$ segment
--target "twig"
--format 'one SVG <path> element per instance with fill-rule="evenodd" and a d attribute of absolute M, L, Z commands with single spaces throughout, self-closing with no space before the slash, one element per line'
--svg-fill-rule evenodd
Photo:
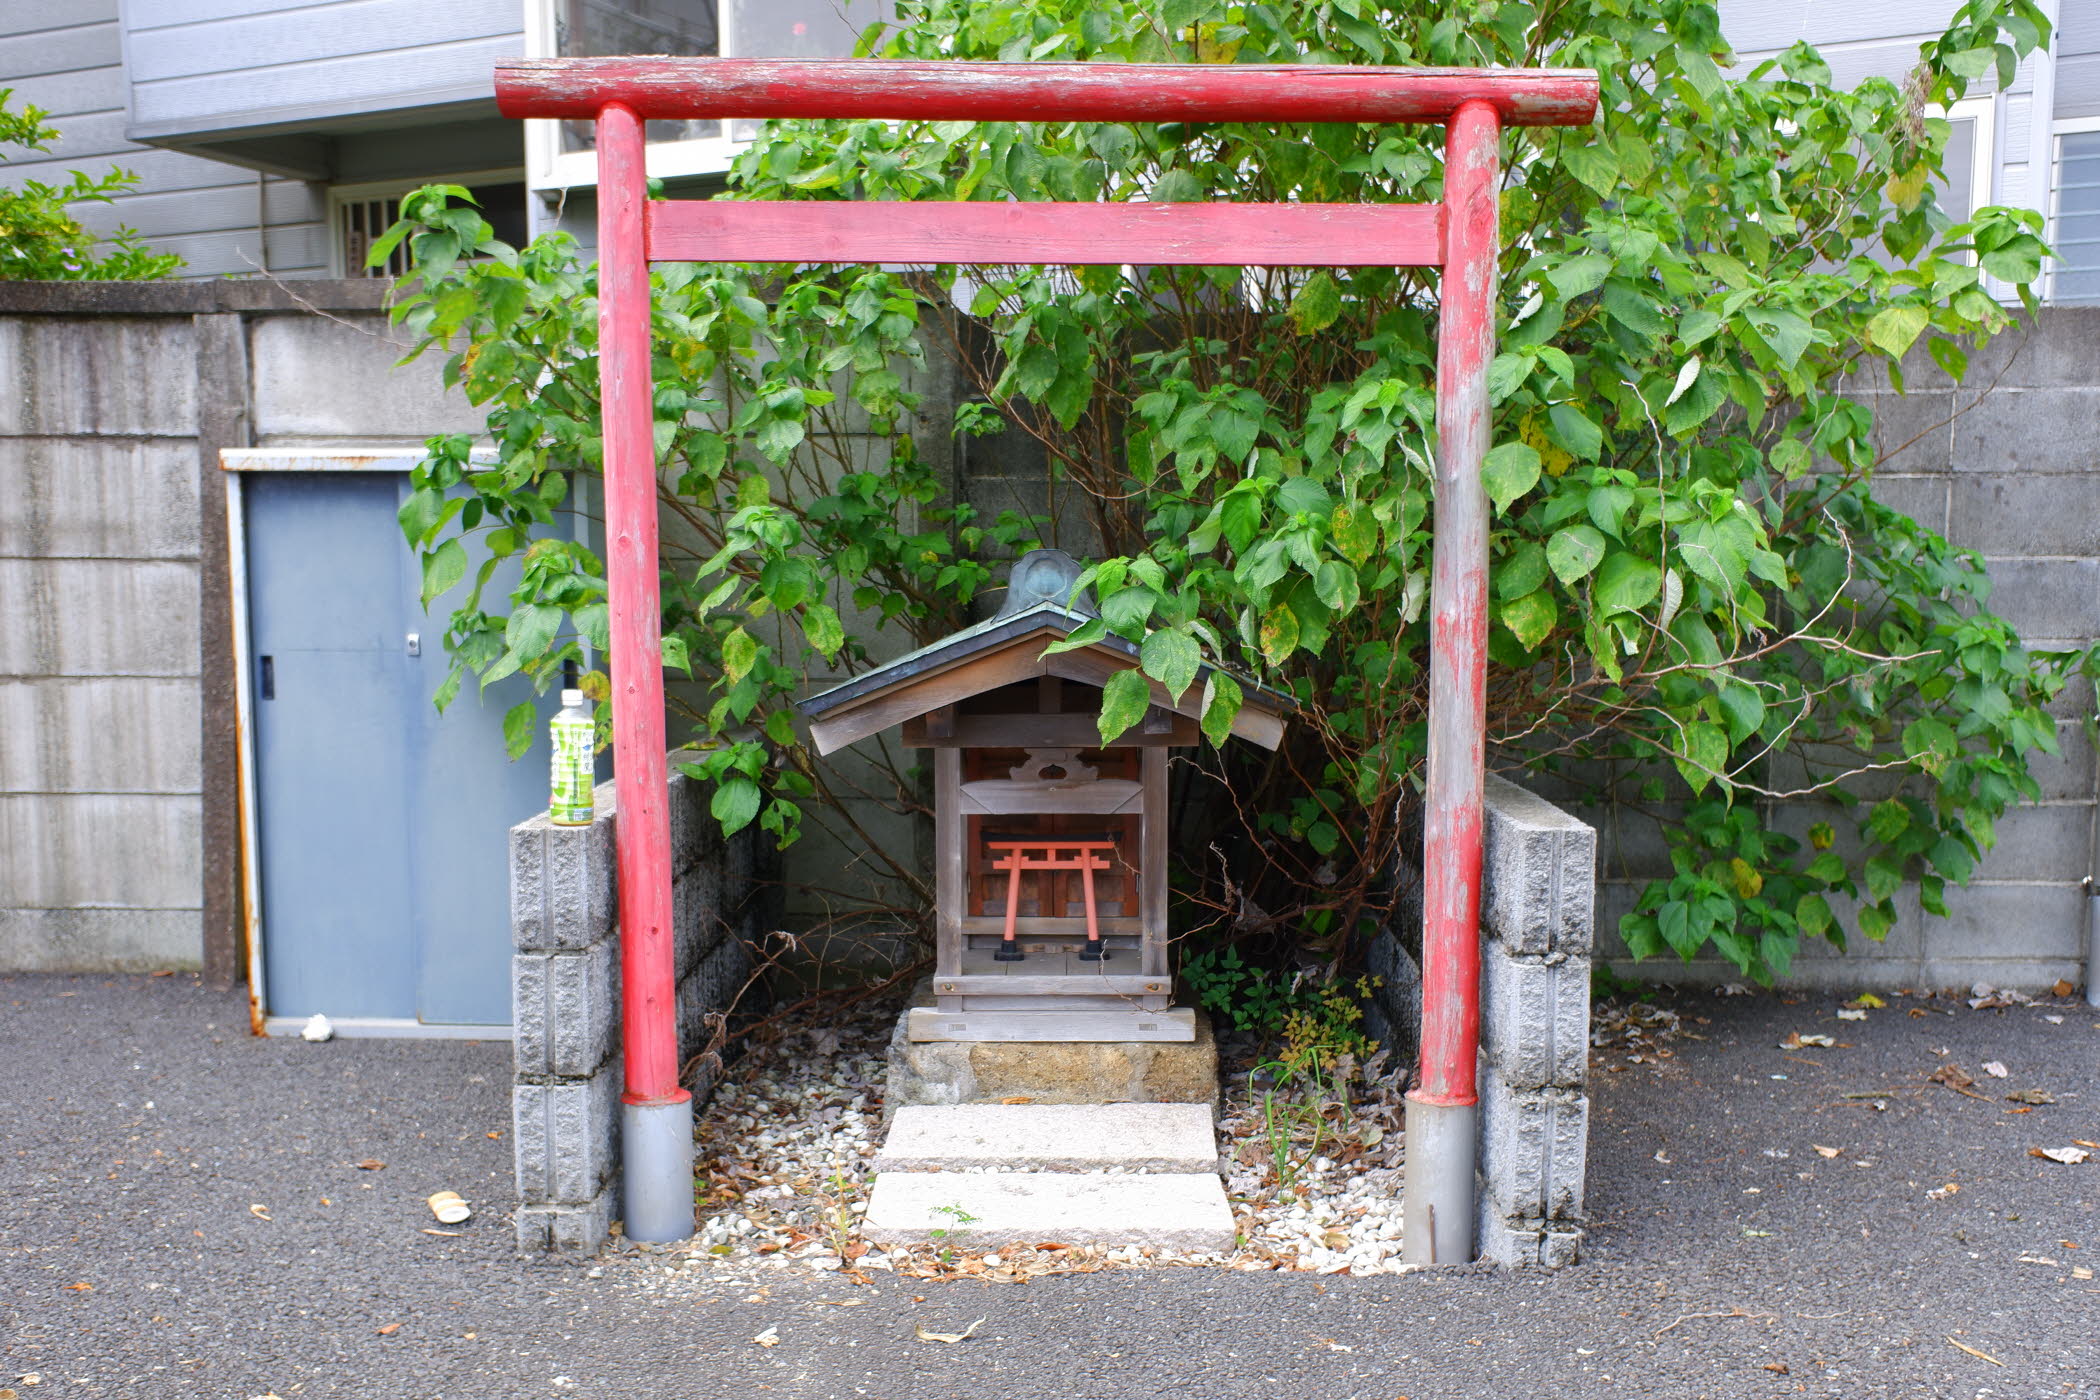
<path fill-rule="evenodd" d="M 1712 1318 L 1716 1319 L 1755 1318 L 1770 1321 L 1776 1321 L 1776 1315 L 1754 1313 L 1739 1307 L 1724 1312 L 1709 1312 L 1686 1314 L 1679 1317 L 1654 1333 L 1657 1338 L 1688 1320 Z"/>
<path fill-rule="evenodd" d="M 1944 1339 L 1951 1345 L 1968 1354 L 1996 1366 L 2004 1367 L 2006 1363 L 1981 1351 L 1955 1340 L 1952 1336 L 1948 1336 Z"/>
<path fill-rule="evenodd" d="M 249 256 L 244 250 L 236 249 L 243 261 L 248 263 L 262 279 L 267 281 L 308 312 L 356 331 L 369 337 L 391 341 L 390 337 L 321 308 L 295 291 L 289 283 Z"/>

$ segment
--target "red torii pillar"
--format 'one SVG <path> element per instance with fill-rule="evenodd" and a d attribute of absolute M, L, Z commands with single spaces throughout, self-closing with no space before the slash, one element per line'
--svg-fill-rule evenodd
<path fill-rule="evenodd" d="M 1421 1263 L 1471 1260 L 1479 993 L 1478 925 L 1483 793 L 1487 505 L 1480 473 L 1490 434 L 1486 372 L 1493 350 L 1498 245 L 1499 135 L 1504 126 L 1583 126 L 1595 118 L 1598 82 L 1588 71 L 798 60 L 616 58 L 518 61 L 497 66 L 498 105 L 508 117 L 596 120 L 599 168 L 600 344 L 623 973 L 625 1232 L 654 1243 L 692 1234 L 691 1099 L 678 1082 L 660 619 L 648 267 L 650 260 L 1361 266 L 1387 264 L 1441 268 L 1430 718 L 1426 800 L 1422 1066 L 1408 1100 L 1405 1259 Z M 1054 121 L 1239 121 L 1445 124 L 1446 197 L 1433 206 L 712 201 L 646 205 L 643 121 L 742 117 Z"/>

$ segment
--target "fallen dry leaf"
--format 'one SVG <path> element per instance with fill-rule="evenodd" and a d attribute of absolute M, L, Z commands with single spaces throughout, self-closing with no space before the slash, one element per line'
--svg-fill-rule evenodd
<path fill-rule="evenodd" d="M 1929 1190 L 1925 1193 L 1928 1199 L 1937 1200 L 1945 1200 L 1959 1193 L 1960 1188 L 1957 1182 L 1949 1182 L 1941 1187 Z"/>
<path fill-rule="evenodd" d="M 2035 1147 L 2028 1150 L 2030 1156 L 2068 1165 L 2082 1164 L 2090 1159 L 2091 1154 L 2088 1150 L 2078 1147 L 2048 1148 Z"/>
<path fill-rule="evenodd" d="M 2002 1062 L 1994 1061 L 1989 1061 L 1984 1063 L 1982 1067 L 1986 1074 L 1994 1078 L 2005 1078 L 2009 1076 L 2009 1070 Z"/>
<path fill-rule="evenodd" d="M 1880 1009 L 1886 1007 L 1886 1001 L 1872 993 L 1863 993 L 1857 997 L 1845 1003 L 1846 1007 L 1852 1009 Z"/>
<path fill-rule="evenodd" d="M 1802 1034 L 1798 1032 L 1790 1032 L 1785 1040 L 1779 1043 L 1779 1048 L 1791 1050 L 1812 1047 L 1834 1047 L 1836 1043 L 1833 1037 L 1820 1034 Z"/>
<path fill-rule="evenodd" d="M 2075 985 L 2066 979 L 2059 979 L 2052 987 L 2053 995 L 2060 998 L 2069 997 L 2075 990 Z"/>
<path fill-rule="evenodd" d="M 87 1281 L 82 1281 L 63 1286 L 68 1291 L 84 1292 L 93 1291 L 93 1284 Z"/>
<path fill-rule="evenodd" d="M 927 1331 L 922 1324 L 915 1325 L 916 1336 L 921 1340 L 946 1344 L 955 1344 L 968 1340 L 987 1318 L 981 1317 L 969 1324 L 961 1333 L 944 1333 Z"/>
<path fill-rule="evenodd" d="M 1842 1149 L 1838 1147 L 1829 1147 L 1812 1144 L 1813 1150 L 1820 1156 L 1826 1159 L 1834 1158 L 1840 1155 Z"/>
<path fill-rule="evenodd" d="M 376 1335 L 383 1336 L 388 1336 L 397 1332 L 403 1326 L 399 1321 L 381 1326 L 376 1331 Z"/>
<path fill-rule="evenodd" d="M 1783 1362 L 1774 1362 L 1763 1365 L 1762 1369 L 1781 1375 L 1791 1374 L 1788 1365 Z"/>
<path fill-rule="evenodd" d="M 268 1207 L 261 1204 L 251 1204 L 248 1208 L 251 1214 L 257 1218 L 267 1221 L 271 1220 Z"/>
<path fill-rule="evenodd" d="M 1032 1104 L 1034 1100 L 1033 1096 L 1023 1095 L 1012 1095 L 1001 1098 L 999 1102 L 1004 1105 L 1013 1105 Z"/>
<path fill-rule="evenodd" d="M 1951 1061 L 1938 1067 L 1928 1078 L 1930 1082 L 1939 1083 L 1965 1096 L 1989 1102 L 1985 1095 L 1975 1092 L 1973 1088 L 1975 1081 Z"/>
<path fill-rule="evenodd" d="M 757 1345 L 768 1348 L 778 1345 L 781 1340 L 777 1331 L 777 1324 L 768 1327 L 751 1339 Z"/>
<path fill-rule="evenodd" d="M 2023 1089 L 2008 1093 L 2005 1097 L 2007 1101 L 2029 1105 L 2046 1105 L 2056 1103 L 2055 1098 L 2045 1091 L 2037 1089 Z"/>
<path fill-rule="evenodd" d="M 2078 1146 L 2093 1150 L 2100 1150 L 2100 1143 L 2093 1142 L 2081 1139 L 2074 1139 L 2073 1143 Z"/>
<path fill-rule="evenodd" d="M 355 1168 L 364 1171 L 376 1171 L 384 1169 L 386 1165 L 383 1161 L 367 1158 L 354 1164 Z"/>
<path fill-rule="evenodd" d="M 1957 1341 L 1953 1337 L 1949 1336 L 1944 1339 L 1957 1348 L 1970 1355 L 1994 1365 L 2003 1367 L 2005 1363 L 1974 1348 Z"/>
<path fill-rule="evenodd" d="M 1844 1021 L 1863 1021 L 1867 1019 L 1867 1012 L 1863 1009 L 1842 1009 L 1837 1012 L 1837 1018 Z"/>
<path fill-rule="evenodd" d="M 490 1131 L 486 1133 L 486 1137 L 490 1139 L 500 1139 L 503 1134 L 499 1131 Z"/>

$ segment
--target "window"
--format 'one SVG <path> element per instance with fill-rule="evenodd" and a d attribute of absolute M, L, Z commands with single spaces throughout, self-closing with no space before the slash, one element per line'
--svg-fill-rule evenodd
<path fill-rule="evenodd" d="M 2069 303 L 2100 304 L 2100 117 L 2059 121 L 2055 126 L 2055 166 L 2049 240 L 2058 255 L 2048 275 L 2048 300 Z"/>
<path fill-rule="evenodd" d="M 867 25 L 890 15 L 888 0 L 530 0 L 527 13 L 526 51 L 533 56 L 585 57 L 631 54 L 762 57 L 846 57 Z M 650 121 L 646 127 L 651 175 L 672 177 L 723 171 L 760 125 L 755 120 L 721 121 Z M 538 189 L 596 183 L 593 124 L 587 121 L 527 122 L 530 181 Z"/>
<path fill-rule="evenodd" d="M 496 238 L 517 248 L 529 241 L 525 202 L 527 189 L 514 172 L 484 176 L 435 176 L 427 180 L 336 187 L 330 190 L 332 244 L 336 275 L 344 277 L 395 278 L 408 273 L 410 256 L 406 241 L 395 247 L 382 267 L 369 267 L 365 264 L 370 248 L 399 217 L 401 197 L 428 182 L 464 185 L 473 193 Z"/>

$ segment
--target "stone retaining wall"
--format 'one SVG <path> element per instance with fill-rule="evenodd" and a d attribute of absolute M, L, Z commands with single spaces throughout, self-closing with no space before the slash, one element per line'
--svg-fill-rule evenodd
<path fill-rule="evenodd" d="M 1486 778 L 1482 917 L 1482 999 L 1476 1245 L 1479 1256 L 1505 1264 L 1556 1267 L 1574 1262 L 1580 1249 L 1588 1118 L 1586 1088 L 1597 837 L 1589 826 L 1505 779 Z M 1403 871 L 1399 929 L 1387 928 L 1369 949 L 1369 969 L 1379 980 L 1366 1025 L 1383 1042 L 1412 1050 L 1419 1042 L 1421 976 L 1408 946 L 1420 944 L 1419 876 Z"/>
<path fill-rule="evenodd" d="M 596 789 L 597 817 L 589 827 L 554 826 L 543 813 L 511 829 L 511 898 L 515 948 L 512 975 L 514 1034 L 514 1145 L 518 1193 L 517 1246 L 522 1254 L 594 1254 L 619 1213 L 620 961 L 614 853 L 616 817 L 612 782 Z M 777 886 L 766 865 L 772 842 L 751 827 L 726 840 L 708 810 L 708 787 L 675 771 L 668 779 L 680 1058 L 697 1055 L 712 1039 L 712 1017 L 752 1007 L 756 941 L 772 922 Z M 686 1084 L 703 1101 L 715 1085 L 720 1067 L 702 1064 Z"/>

